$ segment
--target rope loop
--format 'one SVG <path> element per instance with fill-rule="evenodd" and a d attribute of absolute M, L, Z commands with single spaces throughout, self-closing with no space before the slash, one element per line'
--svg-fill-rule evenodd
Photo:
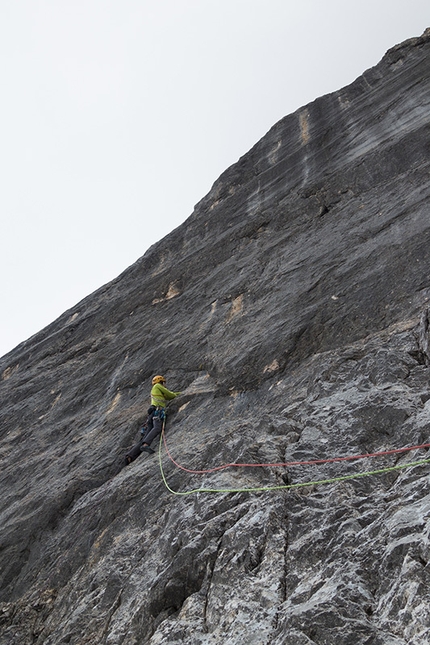
<path fill-rule="evenodd" d="M 390 455 L 415 450 L 430 448 L 430 443 L 364 454 L 313 460 L 278 463 L 230 463 L 203 470 L 194 470 L 186 468 L 173 459 L 167 445 L 165 434 L 165 421 L 160 436 L 158 456 L 161 476 L 168 491 L 175 495 L 184 496 L 200 493 L 230 493 L 253 492 L 265 492 L 296 489 L 297 488 L 334 483 L 387 473 L 430 463 L 430 459 L 426 459 L 375 470 L 356 473 L 327 479 L 273 486 L 238 488 L 208 488 L 202 487 L 184 491 L 175 491 L 168 485 L 162 462 L 162 449 L 163 443 L 169 459 L 177 468 L 192 474 L 208 474 L 229 468 L 272 467 L 287 467 L 309 465 L 317 465 Z"/>

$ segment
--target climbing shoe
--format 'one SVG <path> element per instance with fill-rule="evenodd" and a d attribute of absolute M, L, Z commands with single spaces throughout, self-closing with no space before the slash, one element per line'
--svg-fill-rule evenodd
<path fill-rule="evenodd" d="M 146 452 L 152 454 L 156 453 L 155 452 L 150 446 L 142 446 L 141 449 L 142 452 Z"/>

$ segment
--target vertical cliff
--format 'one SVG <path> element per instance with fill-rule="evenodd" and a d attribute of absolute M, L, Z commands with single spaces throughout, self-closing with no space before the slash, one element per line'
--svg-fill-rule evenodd
<path fill-rule="evenodd" d="M 129 269 L 0 360 L 0 486 L 0 645 L 142 645 L 146 643 L 317 645 L 422 645 L 430 641 L 429 591 L 430 469 L 428 452 L 430 417 L 428 319 L 430 288 L 430 30 L 421 37 L 400 44 L 350 86 L 317 100 L 281 120 L 239 162 L 224 172 L 185 223 L 153 247 Z M 124 451 L 138 439 L 153 373 L 165 374 L 171 387 L 184 393 L 171 404 L 165 445 L 157 455 L 142 455 L 127 468 L 121 468 Z"/>

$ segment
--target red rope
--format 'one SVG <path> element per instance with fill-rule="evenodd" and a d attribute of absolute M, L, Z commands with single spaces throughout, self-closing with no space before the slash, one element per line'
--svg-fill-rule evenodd
<path fill-rule="evenodd" d="M 202 470 L 195 470 L 186 468 L 175 461 L 170 452 L 167 445 L 165 433 L 163 427 L 163 439 L 166 452 L 169 458 L 175 466 L 184 471 L 193 474 L 205 474 L 233 467 L 286 467 L 306 465 L 315 465 L 359 459 L 382 456 L 400 453 L 420 449 L 430 448 L 430 443 L 371 453 L 356 455 L 324 459 L 301 461 L 296 461 L 281 463 L 229 463 L 211 468 Z"/>

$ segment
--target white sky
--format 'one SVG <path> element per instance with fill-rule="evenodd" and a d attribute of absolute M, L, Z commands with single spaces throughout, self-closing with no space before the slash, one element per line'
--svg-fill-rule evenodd
<path fill-rule="evenodd" d="M 380 61 L 386 50 L 408 38 L 418 36 L 430 25 L 430 0 L 168 0 L 0 0 L 0 165 L 1 179 L 0 202 L 1 231 L 0 278 L 0 357 L 128 267 L 152 245 L 184 221 L 220 174 L 255 144 L 278 120 L 321 95 L 340 89 Z"/>

